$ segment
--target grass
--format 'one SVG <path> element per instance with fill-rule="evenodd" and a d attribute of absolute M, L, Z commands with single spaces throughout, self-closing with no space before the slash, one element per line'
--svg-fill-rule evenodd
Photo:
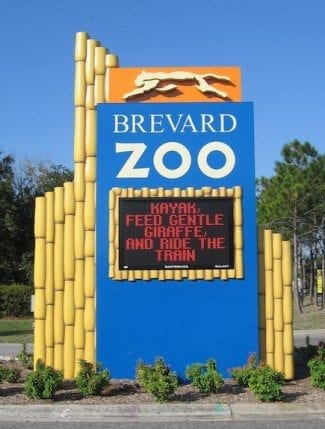
<path fill-rule="evenodd" d="M 295 306 L 294 311 L 294 330 L 325 329 L 325 308 L 321 310 L 321 307 L 311 303 L 307 299 L 303 306 L 303 313 L 301 314 Z"/>
<path fill-rule="evenodd" d="M 0 319 L 0 343 L 21 343 L 25 342 L 29 343 L 33 343 L 33 318 L 19 318 L 15 319 Z M 294 330 L 313 329 L 321 329 L 325 327 L 325 308 L 321 309 L 320 307 L 310 303 L 306 300 L 303 307 L 303 312 L 301 315 L 295 307 L 294 312 Z"/>
<path fill-rule="evenodd" d="M 23 343 L 24 341 L 28 343 L 33 343 L 33 318 L 19 318 L 17 319 L 0 319 L 0 343 Z"/>

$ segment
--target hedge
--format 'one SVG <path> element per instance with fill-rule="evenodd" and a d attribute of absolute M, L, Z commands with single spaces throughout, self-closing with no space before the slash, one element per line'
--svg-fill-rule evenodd
<path fill-rule="evenodd" d="M 0 317 L 8 316 L 12 317 L 23 316 L 30 314 L 31 300 L 31 296 L 33 293 L 33 287 L 24 285 L 0 285 Z"/>

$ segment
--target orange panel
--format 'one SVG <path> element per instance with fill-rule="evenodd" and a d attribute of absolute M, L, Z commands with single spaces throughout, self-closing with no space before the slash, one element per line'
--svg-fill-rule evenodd
<path fill-rule="evenodd" d="M 148 68 L 114 68 L 110 69 L 109 90 L 109 102 L 179 102 L 210 101 L 214 102 L 233 101 L 241 101 L 241 76 L 239 67 L 176 67 Z M 136 85 L 136 78 L 138 81 Z"/>

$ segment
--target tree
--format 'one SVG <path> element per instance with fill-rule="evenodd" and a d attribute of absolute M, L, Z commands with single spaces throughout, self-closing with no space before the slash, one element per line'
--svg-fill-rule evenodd
<path fill-rule="evenodd" d="M 14 202 L 15 198 L 13 186 L 14 175 L 13 170 L 13 165 L 14 161 L 13 157 L 9 155 L 3 157 L 3 153 L 0 149 L 0 283 L 11 283 L 14 279 L 14 275 L 12 263 L 15 253 L 15 249 L 11 240 L 14 227 Z"/>
<path fill-rule="evenodd" d="M 50 162 L 41 160 L 33 161 L 28 159 L 15 166 L 13 156 L 7 156 L 0 159 L 0 274 L 0 283 L 7 284 L 15 283 L 26 284 L 32 284 L 33 272 L 34 239 L 33 230 L 35 197 L 43 195 L 48 191 L 53 191 L 55 186 L 62 186 L 64 182 L 73 180 L 73 173 L 68 169 L 60 165 L 51 164 Z"/>
<path fill-rule="evenodd" d="M 325 186 L 325 156 L 318 154 L 317 150 L 308 142 L 300 143 L 297 139 L 283 146 L 281 153 L 283 160 L 276 162 L 274 175 L 270 178 L 261 177 L 257 182 L 257 194 L 258 222 L 260 226 L 272 228 L 282 233 L 286 239 L 293 239 L 294 267 L 294 284 L 299 307 L 302 312 L 302 305 L 298 291 L 298 278 L 302 278 L 302 272 L 298 257 L 307 252 L 316 260 L 317 252 L 321 252 L 324 260 L 324 228 Z"/>
<path fill-rule="evenodd" d="M 34 161 L 27 159 L 18 166 L 15 170 L 14 188 L 16 199 L 16 221 L 17 231 L 15 244 L 16 250 L 20 249 L 18 256 L 16 273 L 22 283 L 31 283 L 33 278 L 33 268 L 34 238 L 33 231 L 34 215 L 35 197 L 44 195 L 48 191 L 53 191 L 55 186 L 62 186 L 64 182 L 73 180 L 73 173 L 67 168 L 60 165 L 51 164 L 47 161 L 41 160 Z"/>

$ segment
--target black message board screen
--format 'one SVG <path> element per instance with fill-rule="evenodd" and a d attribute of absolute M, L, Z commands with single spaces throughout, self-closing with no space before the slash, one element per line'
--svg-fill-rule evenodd
<path fill-rule="evenodd" d="M 233 268 L 233 200 L 229 198 L 218 197 L 197 198 L 181 197 L 161 198 L 120 198 L 119 203 L 119 269 L 196 269 Z"/>

